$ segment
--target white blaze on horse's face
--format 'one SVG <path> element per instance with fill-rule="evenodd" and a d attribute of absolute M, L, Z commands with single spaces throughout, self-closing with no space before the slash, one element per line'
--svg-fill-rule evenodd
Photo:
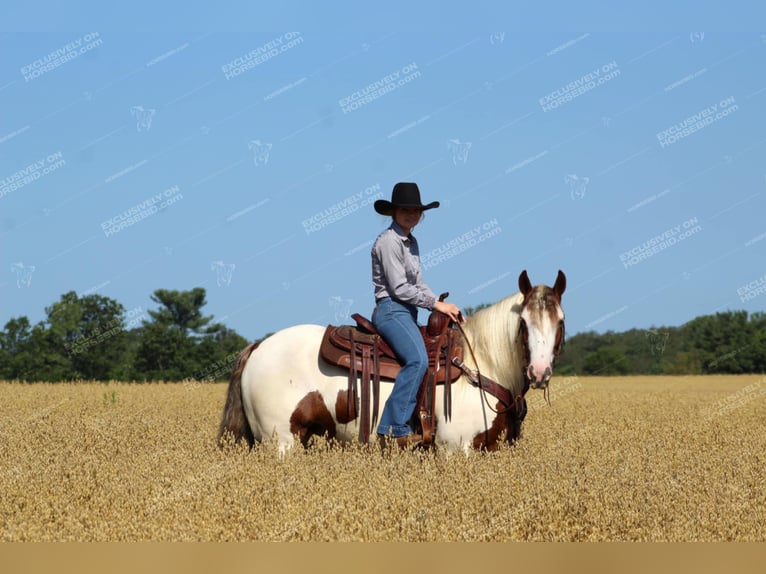
<path fill-rule="evenodd" d="M 546 388 L 553 373 L 553 363 L 561 348 L 564 336 L 564 315 L 561 305 L 561 298 L 566 286 L 566 277 L 560 270 L 553 288 L 542 285 L 532 287 L 525 270 L 519 277 L 519 286 L 524 298 L 521 316 L 520 335 L 528 353 L 525 374 L 532 388 Z"/>

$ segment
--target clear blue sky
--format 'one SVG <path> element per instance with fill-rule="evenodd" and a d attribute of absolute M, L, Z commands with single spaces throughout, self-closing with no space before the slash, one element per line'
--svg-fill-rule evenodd
<path fill-rule="evenodd" d="M 207 288 L 207 312 L 251 340 L 294 323 L 339 323 L 353 312 L 372 313 L 369 244 L 388 223 L 371 209 L 374 198 L 389 197 L 395 181 L 417 181 L 425 201 L 442 201 L 414 231 L 421 245 L 426 282 L 462 307 L 495 301 L 516 291 L 519 271 L 527 269 L 533 282 L 552 284 L 559 268 L 569 276 L 564 302 L 569 333 L 681 324 L 696 316 L 731 309 L 764 310 L 766 265 L 766 9 L 726 3 L 592 5 L 566 8 L 536 3 L 342 3 L 241 3 L 203 9 L 133 1 L 118 8 L 82 4 L 3 8 L 0 52 L 0 323 L 19 315 L 42 321 L 45 307 L 69 290 L 112 297 L 139 316 L 155 306 L 149 298 L 155 289 Z"/>

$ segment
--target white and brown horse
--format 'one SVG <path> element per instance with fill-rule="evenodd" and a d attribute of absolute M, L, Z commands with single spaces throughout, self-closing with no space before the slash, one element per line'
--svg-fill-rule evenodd
<path fill-rule="evenodd" d="M 499 402 L 486 408 L 481 391 L 464 376 L 453 383 L 451 391 L 451 417 L 445 417 L 437 387 L 436 414 L 436 444 L 452 450 L 475 448 L 493 450 L 497 448 L 499 438 L 504 435 L 509 442 L 518 438 L 526 409 L 523 395 L 528 388 L 546 389 L 552 375 L 554 359 L 561 349 L 564 337 L 564 314 L 560 302 L 566 286 L 565 274 L 559 271 L 553 288 L 544 285 L 532 286 L 524 270 L 519 277 L 519 292 L 481 310 L 467 319 L 463 326 L 464 334 L 475 354 L 475 359 L 466 351 L 465 364 L 509 390 L 512 397 L 522 397 L 510 410 L 502 408 Z M 227 435 L 238 441 L 244 438 L 250 445 L 272 437 L 277 438 L 281 452 L 293 445 L 296 435 L 305 445 L 311 436 L 317 435 L 343 442 L 356 440 L 358 435 L 358 419 L 347 420 L 348 374 L 346 369 L 326 364 L 318 354 L 325 327 L 317 325 L 299 325 L 279 331 L 258 344 L 251 345 L 240 354 L 232 372 L 219 432 L 219 442 Z M 380 392 L 382 405 L 390 393 L 394 383 L 382 381 Z"/>

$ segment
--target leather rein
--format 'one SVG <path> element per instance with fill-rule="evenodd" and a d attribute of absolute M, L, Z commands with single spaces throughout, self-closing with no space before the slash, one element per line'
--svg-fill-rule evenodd
<path fill-rule="evenodd" d="M 475 386 L 479 388 L 482 399 L 482 409 L 485 403 L 494 414 L 506 414 L 512 409 L 516 408 L 518 404 L 524 397 L 530 386 L 530 382 L 526 374 L 527 368 L 523 367 L 524 384 L 522 392 L 513 397 L 509 389 L 503 387 L 493 380 L 480 374 L 480 368 L 470 341 L 460 323 L 456 323 L 470 354 L 473 361 L 476 366 L 475 370 L 468 367 L 458 358 L 453 358 L 452 363 L 463 371 L 469 381 Z M 487 391 L 498 399 L 504 406 L 499 409 L 494 409 L 486 397 Z M 525 348 L 525 356 L 529 356 L 528 348 Z"/>

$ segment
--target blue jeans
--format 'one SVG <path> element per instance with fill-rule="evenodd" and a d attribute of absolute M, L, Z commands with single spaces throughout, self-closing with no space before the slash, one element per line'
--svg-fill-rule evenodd
<path fill-rule="evenodd" d="M 409 424 L 417 403 L 417 393 L 421 382 L 428 368 L 428 357 L 423 339 L 417 324 L 417 307 L 387 298 L 378 302 L 372 316 L 373 324 L 384 339 L 404 364 L 396 377 L 393 390 L 386 403 L 382 412 L 377 432 L 384 435 L 397 437 L 407 435 L 413 432 Z"/>

